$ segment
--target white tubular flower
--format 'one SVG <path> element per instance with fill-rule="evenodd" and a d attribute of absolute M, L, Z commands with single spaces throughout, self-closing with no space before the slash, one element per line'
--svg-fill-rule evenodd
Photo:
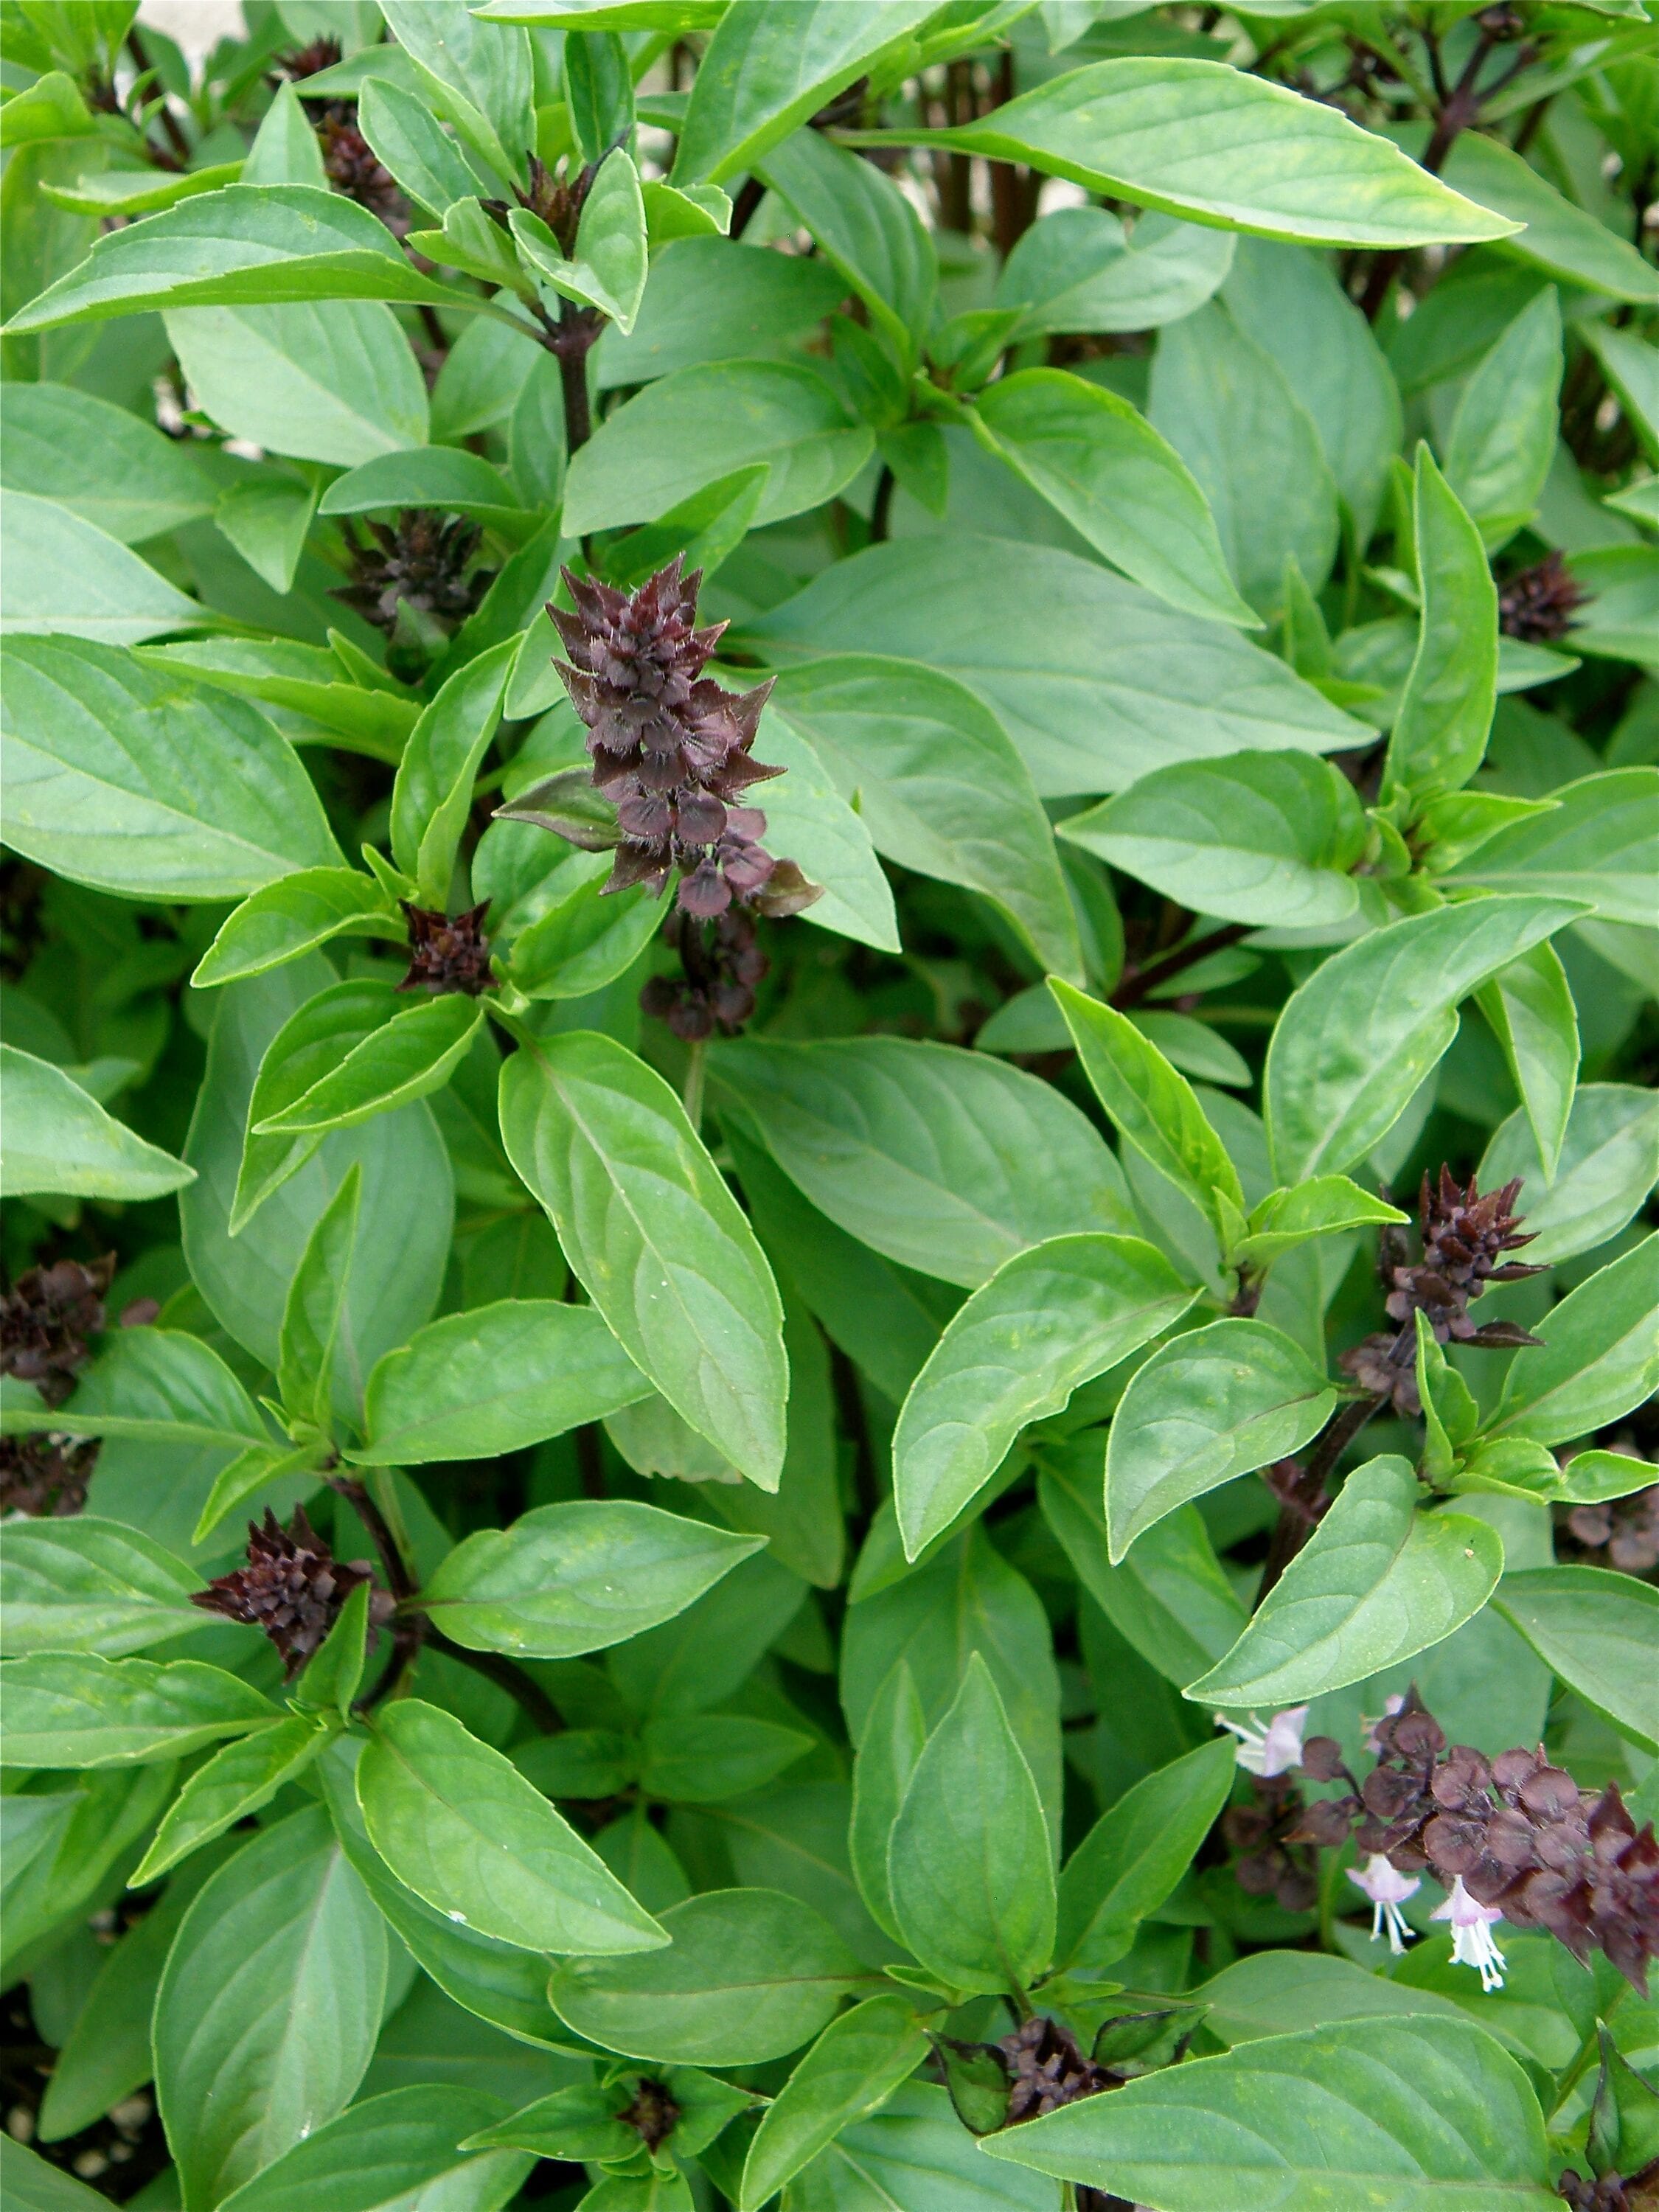
<path fill-rule="evenodd" d="M 1504 1917 L 1498 1908 L 1481 1905 L 1470 1896 L 1460 1875 L 1445 1901 L 1430 1915 L 1434 1921 L 1449 1921 L 1453 1930 L 1453 1962 L 1469 1966 L 1480 1972 L 1483 1990 L 1491 1994 L 1502 1988 L 1506 1960 L 1491 1935 L 1491 1926 Z"/>
<path fill-rule="evenodd" d="M 1348 1877 L 1373 1904 L 1372 1941 L 1379 1940 L 1386 1931 L 1391 1953 L 1399 1956 L 1413 1935 L 1401 1912 L 1401 1905 L 1421 1887 L 1420 1879 L 1406 1876 L 1395 1869 L 1384 1854 L 1371 1854 L 1363 1871 L 1349 1870 Z"/>
<path fill-rule="evenodd" d="M 1242 1723 L 1218 1712 L 1214 1717 L 1217 1724 L 1238 1738 L 1237 1758 L 1239 1767 L 1264 1778 L 1272 1778 L 1301 1765 L 1304 1738 L 1309 1707 L 1305 1705 L 1276 1712 L 1264 1728 L 1255 1711 Z"/>

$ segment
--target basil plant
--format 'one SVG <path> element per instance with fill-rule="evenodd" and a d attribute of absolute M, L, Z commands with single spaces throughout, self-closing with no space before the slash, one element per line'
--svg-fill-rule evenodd
<path fill-rule="evenodd" d="M 5 574 L 0 1703 L 1 2197 L 21 2212 L 1550 2212 L 1659 2205 L 1659 12 L 1640 0 L 1205 7 L 1091 0 L 0 0 Z"/>

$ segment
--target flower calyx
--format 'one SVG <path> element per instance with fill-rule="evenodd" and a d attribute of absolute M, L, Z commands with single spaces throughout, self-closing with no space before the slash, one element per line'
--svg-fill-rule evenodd
<path fill-rule="evenodd" d="M 246 1565 L 210 1582 L 206 1589 L 191 1594 L 193 1604 L 232 1621 L 261 1629 L 283 1656 L 285 1680 L 291 1680 L 322 1645 L 351 1594 L 362 1584 L 370 1584 L 369 1616 L 371 1629 L 384 1626 L 392 1618 L 393 1599 L 375 1586 L 369 1561 L 337 1562 L 326 1542 L 313 1528 L 303 1508 L 297 1508 L 289 1528 L 283 1529 L 268 1506 L 262 1526 L 251 1522 Z"/>
<path fill-rule="evenodd" d="M 641 884 L 659 895 L 677 875 L 678 908 L 698 920 L 713 921 L 736 903 L 775 918 L 799 912 L 822 894 L 791 860 L 776 859 L 760 842 L 767 825 L 763 810 L 738 803 L 750 786 L 783 772 L 755 762 L 751 750 L 771 679 L 743 694 L 729 692 L 702 672 L 726 625 L 695 627 L 700 570 L 685 578 L 680 555 L 631 593 L 562 571 L 574 611 L 547 607 L 570 658 L 555 664 L 588 735 L 592 788 L 615 810 L 615 858 L 606 892 Z M 527 793 L 509 813 L 527 819 L 525 805 L 540 794 Z"/>
<path fill-rule="evenodd" d="M 481 926 L 490 901 L 487 900 L 452 917 L 440 910 L 422 908 L 405 900 L 399 902 L 408 924 L 410 963 L 407 971 L 396 988 L 400 993 L 423 990 L 432 994 L 462 994 L 476 997 L 494 986 L 490 963 L 490 941 Z"/>
<path fill-rule="evenodd" d="M 75 1373 L 91 1354 L 87 1339 L 101 1332 L 106 1325 L 105 1299 L 116 1268 L 112 1252 L 88 1264 L 69 1258 L 26 1270 L 0 1300 L 0 1372 L 36 1386 L 47 1406 L 60 1405 L 72 1389 Z"/>

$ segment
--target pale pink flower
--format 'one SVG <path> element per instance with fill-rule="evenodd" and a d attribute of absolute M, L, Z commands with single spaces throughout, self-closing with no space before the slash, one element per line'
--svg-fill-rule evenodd
<path fill-rule="evenodd" d="M 1469 1966 L 1480 1972 L 1483 1990 L 1490 1994 L 1502 1988 L 1506 1961 L 1490 1932 L 1492 1925 L 1504 1918 L 1499 1908 L 1481 1905 L 1469 1894 L 1461 1876 L 1455 1878 L 1449 1896 L 1430 1916 L 1433 1921 L 1449 1921 L 1453 1932 L 1453 1962 Z"/>
<path fill-rule="evenodd" d="M 1276 1712 L 1265 1728 L 1254 1711 L 1243 1723 L 1218 1713 L 1214 1717 L 1217 1724 L 1238 1737 L 1237 1765 L 1263 1778 L 1273 1778 L 1300 1765 L 1309 1706 L 1305 1705 Z"/>
<path fill-rule="evenodd" d="M 1363 1871 L 1349 1870 L 1348 1877 L 1373 1904 L 1372 1941 L 1379 1940 L 1386 1930 L 1391 1953 L 1401 1955 L 1413 1934 L 1401 1912 L 1401 1905 L 1421 1888 L 1420 1879 L 1406 1876 L 1395 1869 L 1385 1855 L 1371 1854 Z"/>

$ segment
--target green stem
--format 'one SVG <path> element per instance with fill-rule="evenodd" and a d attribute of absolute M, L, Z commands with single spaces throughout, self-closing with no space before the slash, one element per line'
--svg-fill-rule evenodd
<path fill-rule="evenodd" d="M 694 1133 L 701 1133 L 706 1073 L 706 1042 L 697 1039 L 690 1044 L 683 1091 L 683 1103 Z"/>

